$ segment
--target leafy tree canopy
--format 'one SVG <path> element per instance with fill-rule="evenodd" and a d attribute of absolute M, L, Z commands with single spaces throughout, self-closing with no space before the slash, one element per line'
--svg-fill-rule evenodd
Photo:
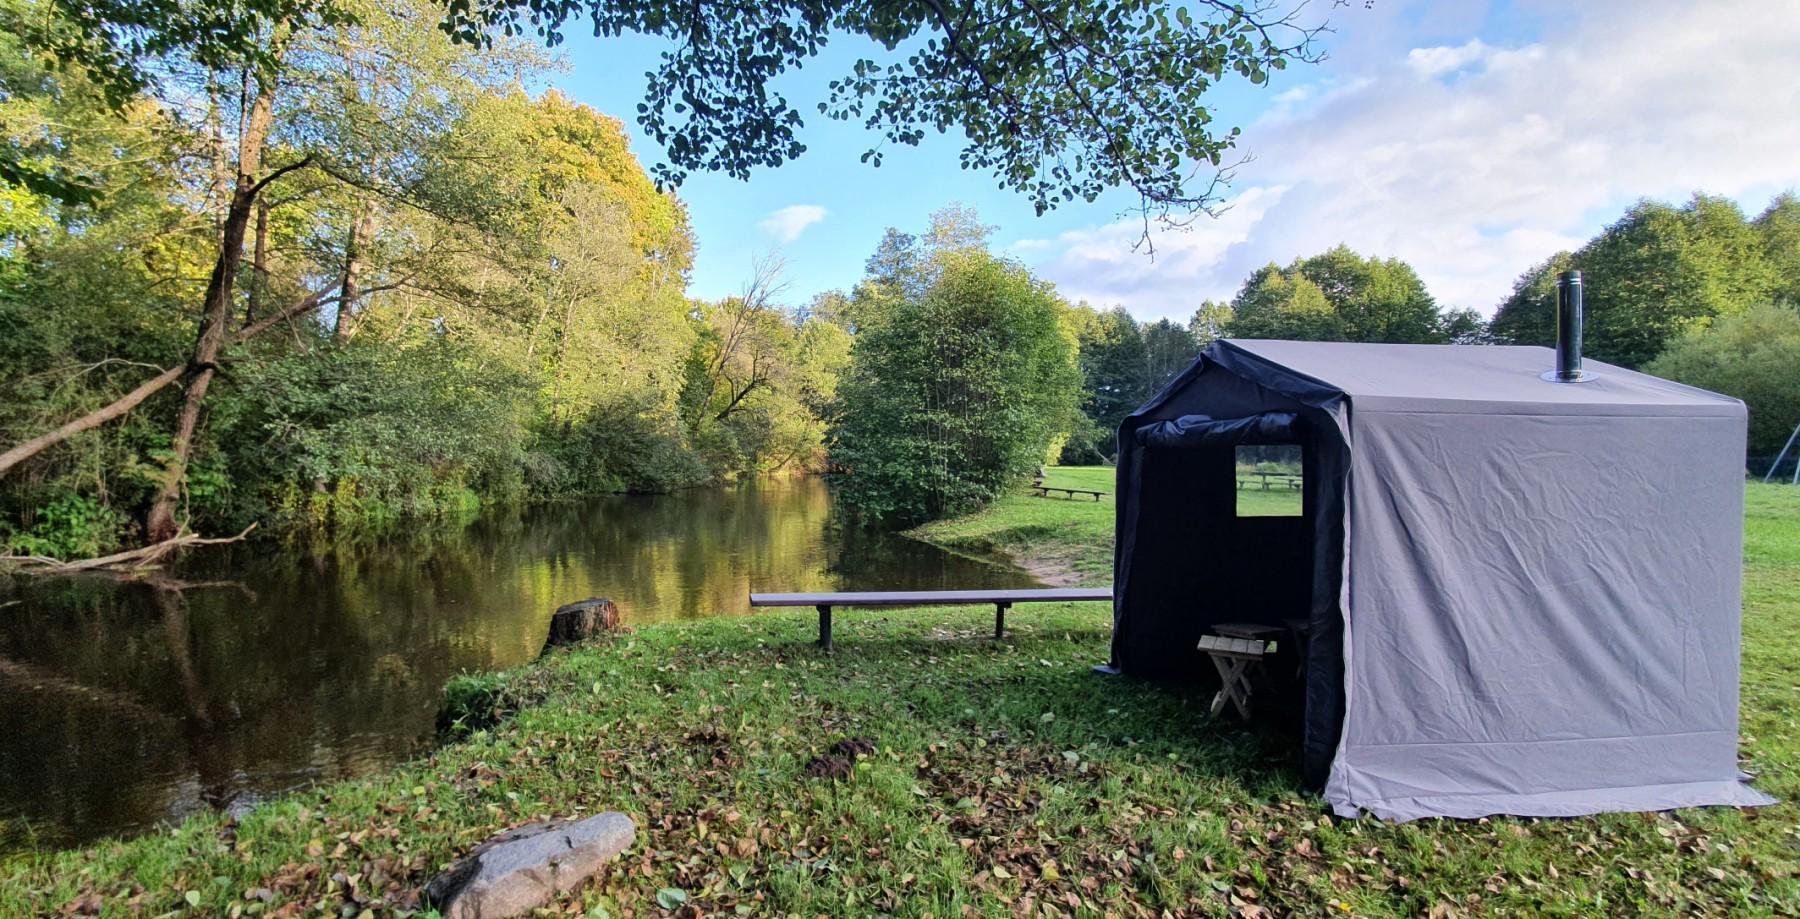
<path fill-rule="evenodd" d="M 172 63 L 219 71 L 246 66 L 264 71 L 274 67 L 276 55 L 269 37 L 276 28 L 343 26 L 354 19 L 339 0 L 235 0 L 229 3 L 172 0 L 51 0 L 42 4 L 25 0 L 0 1 L 0 32 L 62 69 L 79 71 L 80 80 L 116 110 L 122 110 L 141 93 L 155 87 L 160 72 Z M 93 178 L 35 159 L 29 146 L 9 137 L 0 142 L 0 182 L 73 204 L 92 201 L 99 191 Z"/>
<path fill-rule="evenodd" d="M 1762 214 L 1755 219 L 1754 225 L 1761 236 L 1765 252 L 1775 276 L 1775 287 L 1772 293 L 1772 300 L 1800 309 L 1800 198 L 1790 191 L 1777 196 Z"/>
<path fill-rule="evenodd" d="M 779 165 L 804 153 L 802 107 L 770 87 L 778 77 L 816 58 L 834 36 L 855 36 L 875 42 L 885 54 L 860 58 L 811 105 L 829 119 L 859 121 L 887 144 L 918 145 L 929 131 L 964 133 L 963 166 L 991 172 L 1002 186 L 1028 196 L 1040 213 L 1072 199 L 1091 201 L 1109 187 L 1127 187 L 1140 194 L 1146 213 L 1188 212 L 1214 201 L 1215 185 L 1194 180 L 1196 167 L 1222 167 L 1239 131 L 1217 127 L 1203 96 L 1209 89 L 1234 76 L 1259 85 L 1290 62 L 1316 60 L 1312 29 L 1268 3 L 1238 4 L 1216 0 L 1187 4 L 1132 0 L 779 0 L 759 3 L 672 3 L 665 0 L 446 0 L 445 29 L 461 40 L 480 44 L 494 35 L 536 34 L 555 46 L 569 20 L 586 14 L 596 35 L 646 34 L 668 38 L 673 45 L 653 72 L 637 120 L 667 150 L 670 162 L 654 168 L 659 181 L 672 185 L 694 170 L 714 170 L 745 179 L 755 167 Z M 879 166 L 883 153 L 878 143 L 862 159 Z"/>
<path fill-rule="evenodd" d="M 1465 310 L 1443 314 L 1412 267 L 1400 259 L 1365 258 L 1342 244 L 1318 256 L 1297 259 L 1285 268 L 1271 264 L 1251 274 L 1226 311 L 1218 304 L 1205 305 L 1192 324 L 1218 330 L 1231 337 L 1405 343 L 1437 343 L 1470 339 L 1478 335 L 1481 323 L 1475 313 Z"/>
<path fill-rule="evenodd" d="M 1791 307 L 1763 304 L 1753 306 L 1741 313 L 1692 328 L 1673 340 L 1665 351 L 1645 367 L 1646 372 L 1742 399 L 1749 410 L 1748 452 L 1755 457 L 1773 457 L 1800 422 L 1800 346 L 1800 310 Z"/>
<path fill-rule="evenodd" d="M 878 284 L 857 310 L 861 326 L 851 346 L 850 363 L 837 387 L 837 417 L 830 436 L 832 461 L 848 469 L 840 492 L 848 503 L 870 519 L 886 523 L 913 523 L 974 510 L 1032 472 L 1073 424 L 1079 381 L 1073 338 L 1063 323 L 1067 308 L 1048 285 L 1033 278 L 1021 266 L 995 257 L 980 247 L 950 245 L 927 254 L 929 283 L 920 293 Z M 939 215 L 938 225 L 953 223 L 950 215 Z"/>
<path fill-rule="evenodd" d="M 1113 452 L 1111 435 L 1125 416 L 1144 402 L 1151 390 L 1149 353 L 1142 327 L 1122 306 L 1095 315 L 1095 320 L 1082 330 L 1079 354 L 1085 389 L 1084 411 L 1106 435 L 1099 447 L 1109 455 Z"/>
<path fill-rule="evenodd" d="M 442 29 L 458 41 L 487 47 L 499 37 L 533 34 L 556 46 L 568 21 L 586 14 L 596 35 L 646 34 L 671 40 L 638 108 L 638 122 L 667 152 L 669 161 L 653 169 L 659 185 L 672 186 L 697 169 L 746 178 L 755 167 L 779 165 L 803 153 L 801 108 L 809 105 L 830 119 L 858 121 L 881 138 L 862 158 L 879 166 L 884 144 L 918 145 L 929 131 L 964 133 L 963 166 L 993 173 L 1001 186 L 1028 196 L 1040 213 L 1072 199 L 1091 201 L 1108 188 L 1125 187 L 1139 194 L 1146 217 L 1190 215 L 1211 205 L 1239 129 L 1216 127 L 1204 94 L 1228 78 L 1261 84 L 1291 61 L 1317 61 L 1317 31 L 1268 1 L 1245 5 L 1216 0 L 1187 4 L 1134 0 L 896 0 L 783 0 L 753 4 L 673 3 L 663 0 L 442 0 Z M 356 23 L 356 0 L 92 0 L 88 2 L 7 0 L 0 8 L 0 25 L 61 65 L 82 68 L 116 108 L 155 84 L 162 72 L 187 66 L 210 72 L 277 70 L 281 35 Z M 834 35 L 867 39 L 883 53 L 860 58 L 817 99 L 796 105 L 770 85 L 819 55 Z M 85 200 L 93 190 L 80 179 L 33 165 L 27 150 L 0 148 L 0 181 L 68 200 Z"/>
<path fill-rule="evenodd" d="M 1145 382 L 1147 386 L 1146 399 L 1157 392 L 1172 378 L 1190 365 L 1200 350 L 1188 327 L 1163 318 L 1154 323 L 1147 323 L 1143 328 L 1146 356 Z"/>
<path fill-rule="evenodd" d="M 1079 363 L 1083 382 L 1082 419 L 1074 428 L 1061 454 L 1064 463 L 1091 463 L 1103 461 L 1117 454 L 1116 431 L 1121 421 L 1191 363 L 1200 347 L 1189 328 L 1166 319 L 1142 324 L 1121 307 L 1098 312 L 1084 303 L 1071 309 L 1068 322 L 1079 344 Z"/>
<path fill-rule="evenodd" d="M 1556 274 L 1573 269 L 1584 273 L 1585 351 L 1596 359 L 1636 368 L 1654 358 L 1671 339 L 1711 318 L 1737 315 L 1751 305 L 1793 295 L 1797 213 L 1791 195 L 1780 198 L 1753 224 L 1730 199 L 1698 194 L 1681 206 L 1643 200 L 1574 253 L 1559 253 L 1521 277 L 1495 314 L 1491 329 L 1502 339 L 1523 344 L 1553 344 L 1555 331 L 1554 293 Z M 1777 264 L 1786 258 L 1787 274 Z"/>
<path fill-rule="evenodd" d="M 1287 272 L 1271 263 L 1253 273 L 1233 300 L 1231 318 L 1223 325 L 1227 337 L 1311 340 L 1344 340 L 1344 323 L 1317 284 L 1296 272 Z"/>
<path fill-rule="evenodd" d="M 1205 300 L 1189 320 L 1187 334 L 1196 349 L 1222 337 L 1301 340 L 1406 343 L 1483 343 L 1489 340 L 1486 322 L 1473 309 L 1441 310 L 1413 268 L 1401 259 L 1364 257 L 1342 244 L 1316 256 L 1296 259 L 1285 268 L 1272 263 L 1253 272 L 1229 303 Z"/>

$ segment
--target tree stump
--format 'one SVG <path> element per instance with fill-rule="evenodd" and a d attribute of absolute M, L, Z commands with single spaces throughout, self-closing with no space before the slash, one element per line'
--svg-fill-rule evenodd
<path fill-rule="evenodd" d="M 619 609 L 610 599 L 590 598 L 559 607 L 552 615 L 544 652 L 561 645 L 578 643 L 596 635 L 617 630 L 621 624 L 621 615 Z"/>

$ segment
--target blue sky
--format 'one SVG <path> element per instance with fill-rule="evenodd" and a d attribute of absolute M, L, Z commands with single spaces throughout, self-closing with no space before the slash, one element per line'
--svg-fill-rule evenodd
<path fill-rule="evenodd" d="M 1120 192 L 1037 216 L 1025 199 L 997 188 L 991 176 L 959 168 L 960 135 L 930 136 L 920 148 L 886 148 L 880 169 L 858 161 L 879 138 L 856 125 L 818 117 L 812 104 L 865 48 L 846 38 L 778 86 L 807 117 L 804 156 L 744 181 L 697 173 L 682 186 L 700 246 L 689 294 L 712 299 L 739 291 L 757 256 L 775 253 L 785 260 L 790 302 L 855 283 L 885 227 L 920 230 L 932 211 L 953 201 L 975 207 L 996 230 L 994 245 L 1056 283 L 1065 295 L 1103 305 L 1123 304 L 1141 318 L 1186 317 L 1205 297 L 1227 298 L 1251 270 L 1345 242 L 1362 252 L 1408 259 L 1443 303 L 1491 312 L 1516 276 L 1560 249 L 1578 245 L 1638 197 L 1681 199 L 1697 189 L 1736 197 L 1751 213 L 1800 180 L 1800 6 L 1754 0 L 1596 0 L 1575 4 L 1522 0 L 1506 3 L 1381 0 L 1319 11 L 1335 31 L 1324 39 L 1325 63 L 1292 67 L 1264 88 L 1230 81 L 1210 97 L 1218 122 L 1246 129 L 1240 148 L 1255 159 L 1237 171 L 1224 216 L 1157 236 L 1157 258 L 1131 251 L 1140 225 L 1120 217 L 1132 199 Z M 661 43 L 637 37 L 596 41 L 572 23 L 564 55 L 569 69 L 552 82 L 574 97 L 623 120 L 641 159 L 654 162 L 663 152 L 640 133 L 632 117 Z"/>

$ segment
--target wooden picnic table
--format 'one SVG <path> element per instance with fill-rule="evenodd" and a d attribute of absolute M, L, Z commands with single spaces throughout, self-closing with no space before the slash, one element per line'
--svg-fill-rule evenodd
<path fill-rule="evenodd" d="M 1303 482 L 1303 476 L 1298 474 L 1271 472 L 1253 472 L 1246 475 L 1255 475 L 1261 479 L 1262 490 L 1271 490 L 1272 482 L 1286 485 L 1294 490 L 1301 490 Z M 1246 483 L 1246 479 L 1238 478 L 1238 486 L 1241 490 Z"/>
<path fill-rule="evenodd" d="M 994 604 L 995 608 L 995 640 L 1004 638 L 1004 612 L 1016 603 L 1056 602 L 1112 601 L 1112 588 L 1036 588 L 1001 590 L 965 590 L 799 593 L 751 593 L 750 600 L 751 607 L 815 607 L 819 614 L 819 645 L 829 651 L 832 647 L 831 616 L 832 608 L 842 606 L 875 607 L 903 607 Z"/>

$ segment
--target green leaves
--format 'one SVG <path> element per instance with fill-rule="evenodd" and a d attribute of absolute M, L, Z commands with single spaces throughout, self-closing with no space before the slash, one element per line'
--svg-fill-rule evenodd
<path fill-rule="evenodd" d="M 1222 331 L 1232 337 L 1404 343 L 1444 343 L 1455 334 L 1472 335 L 1477 330 L 1463 314 L 1441 315 L 1437 305 L 1411 266 L 1397 259 L 1366 258 L 1341 245 L 1313 257 L 1297 259 L 1284 269 L 1271 264 L 1253 273 L 1235 297 Z"/>
<path fill-rule="evenodd" d="M 1800 334 L 1800 311 L 1786 306 L 1759 304 L 1736 316 L 1726 317 L 1693 329 L 1674 339 L 1663 353 L 1645 367 L 1646 372 L 1742 399 L 1749 412 L 1748 453 L 1753 457 L 1773 459 L 1800 422 Z M 1793 468 L 1784 463 L 1782 471 Z"/>
<path fill-rule="evenodd" d="M 1026 196 L 1040 213 L 1075 199 L 1091 201 L 1107 188 L 1124 187 L 1140 194 L 1146 212 L 1204 208 L 1217 194 L 1214 183 L 1190 188 L 1192 163 L 1219 164 L 1236 134 L 1215 132 L 1204 94 L 1230 73 L 1258 86 L 1290 60 L 1317 61 L 1316 29 L 1273 7 L 1206 3 L 1197 7 L 1140 0 L 976 0 L 862 4 L 839 0 L 787 0 L 750 4 L 693 4 L 646 0 L 623 3 L 591 1 L 584 6 L 598 35 L 640 33 L 668 38 L 674 45 L 650 77 L 638 123 L 668 151 L 669 161 L 654 168 L 658 181 L 671 186 L 695 170 L 720 171 L 739 179 L 799 156 L 801 117 L 786 97 L 767 89 L 778 77 L 812 59 L 837 35 L 864 36 L 891 52 L 886 59 L 858 58 L 812 107 L 833 120 L 857 120 L 889 144 L 917 145 L 927 131 L 962 130 L 964 167 L 993 173 L 1001 186 Z M 475 7 L 452 3 L 444 28 L 462 40 L 489 41 L 490 34 L 534 32 L 552 45 L 581 6 L 562 0 L 504 0 Z M 881 155 L 871 149 L 862 161 L 879 166 Z"/>
<path fill-rule="evenodd" d="M 932 231 L 921 241 L 893 232 L 871 263 L 872 279 L 859 291 L 858 330 L 850 367 L 839 386 L 840 415 L 831 437 L 832 462 L 850 470 L 840 483 L 843 500 L 873 521 L 909 524 L 977 509 L 1041 464 L 1052 441 L 1071 427 L 1079 381 L 1072 338 L 1061 327 L 1064 306 L 1051 289 L 1018 266 L 995 258 L 984 249 L 985 230 L 969 211 L 936 214 Z"/>
<path fill-rule="evenodd" d="M 18 21 L 5 23 L 36 49 L 46 51 L 69 66 L 84 70 L 114 107 L 123 108 L 132 97 L 152 85 L 158 76 L 158 65 L 170 59 L 191 61 L 201 67 L 225 70 L 246 66 L 260 71 L 274 67 L 280 54 L 271 36 L 278 31 L 312 27 L 335 27 L 355 22 L 347 4 L 336 0 L 253 0 L 237 3 L 196 3 L 179 0 L 87 0 L 81 3 L 46 3 L 41 8 L 46 15 L 21 17 Z"/>
<path fill-rule="evenodd" d="M 1551 344 L 1554 339 L 1554 284 L 1557 273 L 1572 269 L 1584 272 L 1585 350 L 1592 358 L 1636 368 L 1656 357 L 1676 337 L 1715 318 L 1736 315 L 1754 305 L 1782 300 L 1787 293 L 1800 293 L 1798 248 L 1783 244 L 1782 227 L 1800 227 L 1800 207 L 1790 195 L 1777 198 L 1763 215 L 1751 222 L 1731 199 L 1698 194 L 1681 206 L 1657 201 L 1640 201 L 1574 253 L 1560 253 L 1523 275 L 1494 315 L 1494 331 L 1503 338 L 1521 344 Z"/>

